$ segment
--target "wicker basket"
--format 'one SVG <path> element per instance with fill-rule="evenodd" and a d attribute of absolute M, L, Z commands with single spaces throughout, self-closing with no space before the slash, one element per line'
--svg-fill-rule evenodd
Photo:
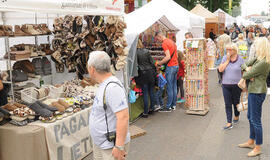
<path fill-rule="evenodd" d="M 41 100 L 41 101 L 46 99 L 47 97 L 48 99 L 48 96 L 38 99 L 38 93 L 36 92 L 34 87 L 30 87 L 30 88 L 23 89 L 21 92 L 21 97 L 22 101 L 29 103 L 33 103 L 37 101 L 37 100 Z"/>

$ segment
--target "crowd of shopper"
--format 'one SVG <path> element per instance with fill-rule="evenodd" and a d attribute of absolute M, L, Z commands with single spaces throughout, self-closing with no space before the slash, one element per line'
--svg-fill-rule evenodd
<path fill-rule="evenodd" d="M 250 26 L 246 27 L 235 25 L 230 29 L 226 28 L 224 34 L 219 36 L 215 41 L 217 45 L 217 48 L 215 64 L 218 70 L 219 83 L 221 84 L 225 103 L 225 111 L 227 119 L 227 124 L 222 128 L 225 130 L 232 129 L 235 124 L 239 123 L 240 112 L 238 111 L 237 106 L 240 102 L 241 92 L 248 92 L 248 118 L 250 126 L 249 140 L 247 142 L 237 145 L 241 148 L 249 148 L 253 149 L 247 156 L 252 157 L 261 154 L 261 146 L 263 142 L 263 134 L 261 118 L 262 112 L 262 106 L 266 96 L 269 77 L 270 65 L 270 55 L 269 30 L 263 27 L 257 26 Z M 239 83 L 241 79 L 245 80 L 247 86 L 247 90 L 243 90 L 239 88 Z M 234 116 L 232 115 L 234 110 Z"/>

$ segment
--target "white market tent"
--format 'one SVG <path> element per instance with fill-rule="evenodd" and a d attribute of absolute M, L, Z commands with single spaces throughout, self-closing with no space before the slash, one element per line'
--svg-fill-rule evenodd
<path fill-rule="evenodd" d="M 180 30 L 176 36 L 178 49 L 182 48 L 184 38 L 184 34 L 188 31 L 192 32 L 196 38 L 203 37 L 203 30 L 205 26 L 205 19 L 201 17 L 191 13 L 176 3 L 172 0 L 166 0 L 166 2 L 163 0 L 153 0 L 139 9 L 129 14 L 125 15 L 125 20 L 127 24 L 127 28 L 125 32 L 128 42 L 129 48 L 138 35 L 154 24 L 156 22 L 162 17 L 165 16 L 174 26 Z"/>
<path fill-rule="evenodd" d="M 197 4 L 190 12 L 195 13 L 193 14 L 202 15 L 200 16 L 205 17 L 205 23 L 219 23 L 218 16 L 217 16 L 213 13 L 208 10 L 209 9 L 204 8 L 201 4 Z"/>
<path fill-rule="evenodd" d="M 123 15 L 124 13 L 124 0 L 69 0 L 16 0 L 9 0 L 7 1 L 3 1 L 0 6 L 0 11 L 8 11 L 25 12 L 29 12 L 57 14 L 71 14 L 104 15 Z"/>
<path fill-rule="evenodd" d="M 241 25 L 247 26 L 251 25 L 255 25 L 255 22 L 247 20 L 240 16 L 238 16 L 237 18 L 236 16 L 237 24 L 238 25 L 240 26 Z"/>
<path fill-rule="evenodd" d="M 238 21 L 235 20 L 237 19 L 233 17 L 221 9 L 219 9 L 213 13 L 218 16 L 219 11 L 220 12 L 223 13 L 225 13 L 225 26 L 227 27 L 234 26 L 232 25 Z"/>

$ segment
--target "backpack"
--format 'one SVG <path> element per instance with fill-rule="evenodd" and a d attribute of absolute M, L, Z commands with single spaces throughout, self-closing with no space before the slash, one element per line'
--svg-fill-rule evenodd
<path fill-rule="evenodd" d="M 240 57 L 244 59 L 248 58 L 247 57 L 247 55 L 248 47 L 244 44 L 242 44 L 238 46 L 239 52 Z"/>

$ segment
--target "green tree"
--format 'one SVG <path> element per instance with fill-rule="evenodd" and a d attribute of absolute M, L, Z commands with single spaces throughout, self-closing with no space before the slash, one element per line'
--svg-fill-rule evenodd
<path fill-rule="evenodd" d="M 228 12 L 229 8 L 229 0 L 173 0 L 188 10 L 190 10 L 195 7 L 198 3 L 202 5 L 212 12 L 214 12 L 219 8 L 227 12 Z M 240 6 L 240 4 L 241 0 L 233 0 L 232 5 L 233 9 L 236 6 Z"/>

